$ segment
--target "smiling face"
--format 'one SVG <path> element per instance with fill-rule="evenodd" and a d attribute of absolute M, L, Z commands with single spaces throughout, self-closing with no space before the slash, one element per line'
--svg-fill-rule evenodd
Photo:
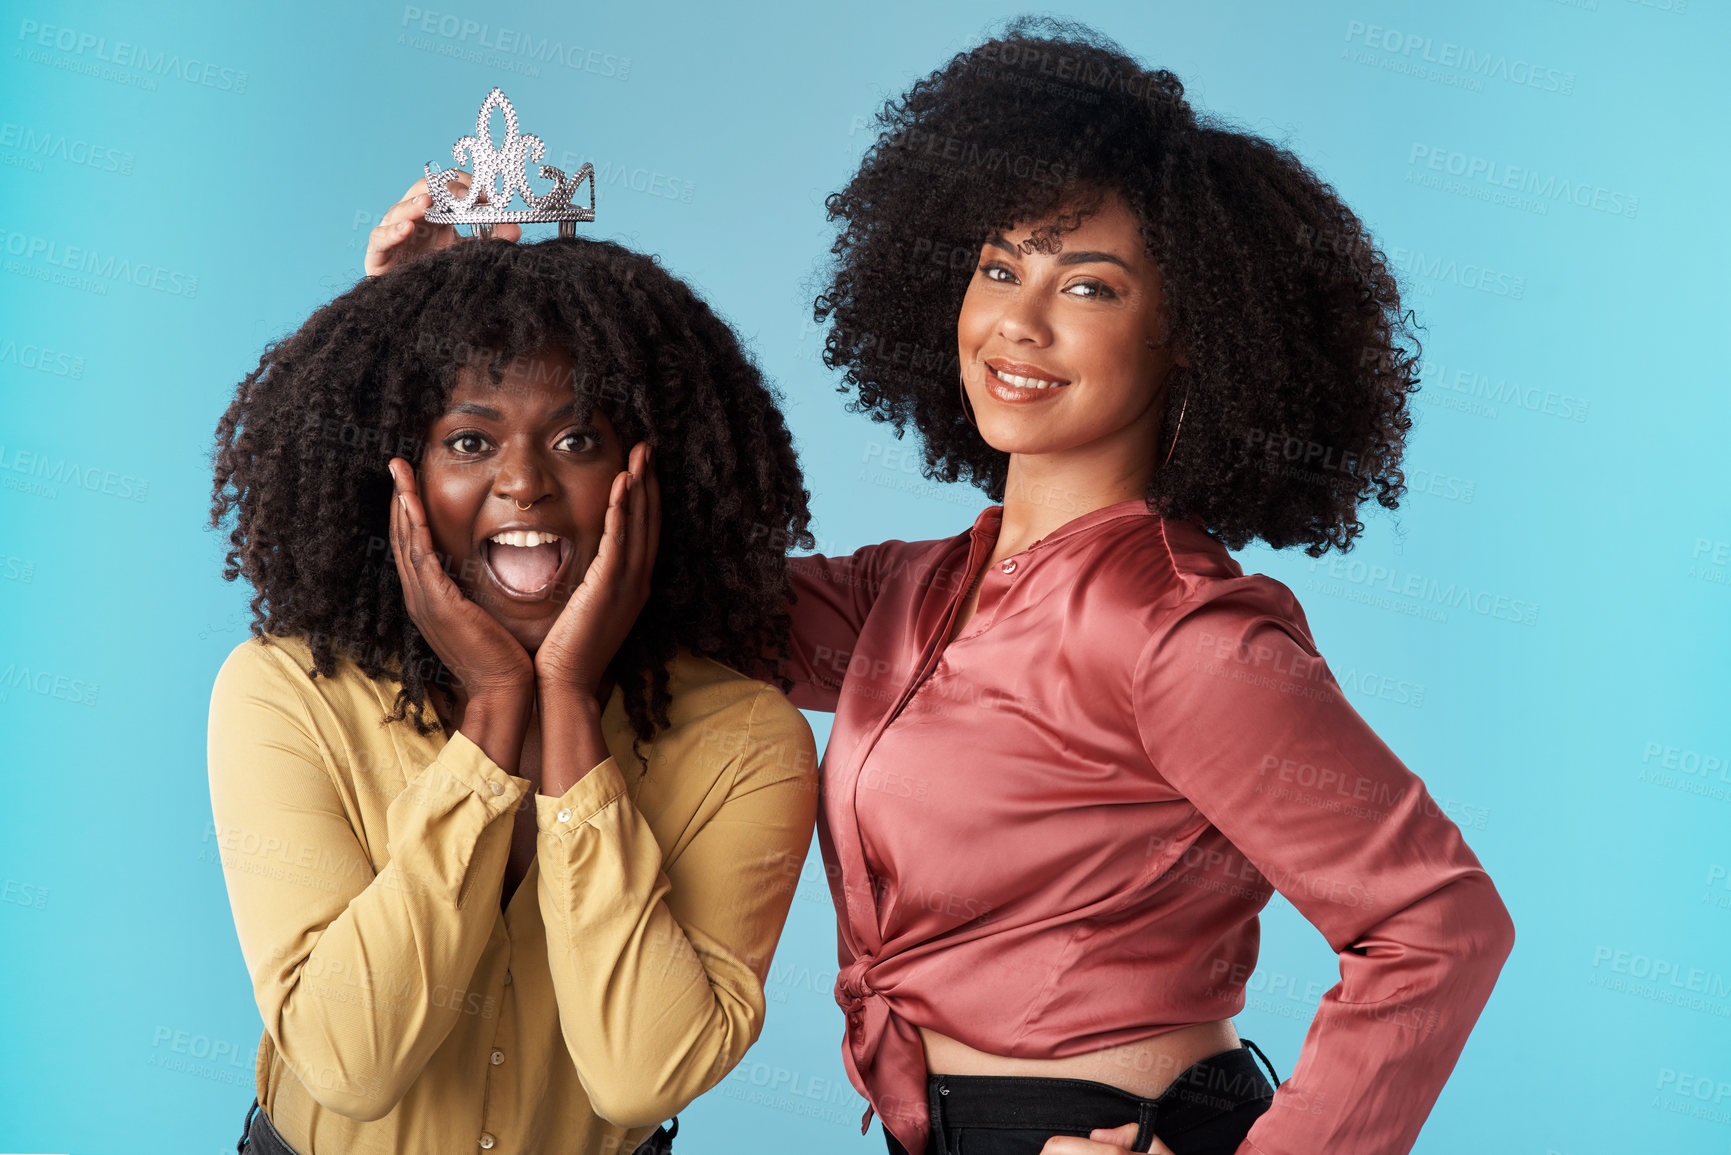
<path fill-rule="evenodd" d="M 985 242 L 958 319 L 958 348 L 964 386 L 982 438 L 999 451 L 1029 456 L 1058 455 L 1077 451 L 1117 458 L 1152 477 L 1154 438 L 1160 418 L 1163 384 L 1176 358 L 1160 333 L 1161 277 L 1145 248 L 1137 219 L 1115 192 L 1077 227 L 1061 234 L 1057 252 L 1023 252 L 1019 247 L 1042 222 L 1032 222 Z"/>
<path fill-rule="evenodd" d="M 531 654 L 536 651 L 598 551 L 612 483 L 625 464 L 625 454 L 610 420 L 597 408 L 587 423 L 578 422 L 572 387 L 575 366 L 562 351 L 548 351 L 514 361 L 496 387 L 481 369 L 463 368 L 445 413 L 433 423 L 418 472 L 419 486 L 435 550 L 448 561 L 448 570 L 464 593 L 500 621 Z"/>

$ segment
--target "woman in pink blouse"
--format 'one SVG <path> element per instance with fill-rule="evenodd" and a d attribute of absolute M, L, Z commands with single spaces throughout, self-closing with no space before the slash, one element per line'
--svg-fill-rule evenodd
<path fill-rule="evenodd" d="M 1018 24 L 915 85 L 879 115 L 882 131 L 853 180 L 827 203 L 840 227 L 832 279 L 815 312 L 831 322 L 825 356 L 873 417 L 918 430 L 932 478 L 973 481 L 999 502 L 954 538 L 870 545 L 848 557 L 796 559 L 794 703 L 837 715 L 823 766 L 818 834 L 838 915 L 845 1066 L 901 1153 L 1172 1151 L 1179 1155 L 1393 1155 L 1410 1149 L 1513 945 L 1513 924 L 1485 870 L 1423 786 L 1349 705 L 1316 649 L 1300 604 L 1280 581 L 1243 571 L 1227 551 L 1256 538 L 1316 555 L 1352 544 L 1365 498 L 1394 509 L 1417 364 L 1387 264 L 1353 213 L 1289 152 L 1196 118 L 1171 74 L 1147 70 L 1085 29 Z M 1341 981 L 1323 996 L 1290 1078 L 1271 1087 L 1231 1027 L 1258 954 L 1258 913 L 1279 889 L 1339 953 Z"/>

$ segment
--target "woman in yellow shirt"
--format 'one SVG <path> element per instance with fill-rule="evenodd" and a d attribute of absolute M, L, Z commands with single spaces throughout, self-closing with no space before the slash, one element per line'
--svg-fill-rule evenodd
<path fill-rule="evenodd" d="M 728 1074 L 761 1032 L 767 974 L 814 824 L 816 759 L 810 728 L 777 687 L 744 676 L 786 646 L 787 545 L 809 544 L 807 496 L 774 398 L 726 325 L 653 259 L 606 242 L 561 238 L 527 246 L 488 240 L 446 247 L 350 289 L 265 353 L 218 425 L 212 524 L 233 523 L 225 576 L 254 586 L 252 638 L 236 647 L 215 679 L 208 739 L 212 807 L 239 941 L 264 1025 L 242 1149 L 252 1155 L 353 1155 L 479 1149 L 514 1155 L 665 1149 L 672 1132 L 655 1127 Z"/>

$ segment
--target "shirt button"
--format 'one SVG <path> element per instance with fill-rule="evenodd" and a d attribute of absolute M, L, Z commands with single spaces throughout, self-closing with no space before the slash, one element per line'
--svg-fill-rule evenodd
<path fill-rule="evenodd" d="M 495 1066 L 503 1064 L 505 1058 L 504 1053 L 500 1050 L 495 1050 L 491 1053 L 490 1062 Z"/>
<path fill-rule="evenodd" d="M 1000 568 L 1006 575 L 1014 573 L 1017 567 L 1017 562 L 1013 559 L 1009 559 L 1002 563 Z"/>
<path fill-rule="evenodd" d="M 562 809 L 558 812 L 557 817 L 558 821 L 562 823 L 570 821 L 571 811 L 568 809 Z"/>
<path fill-rule="evenodd" d="M 489 782 L 492 793 L 496 796 L 502 795 L 504 791 L 504 787 L 499 782 Z"/>
<path fill-rule="evenodd" d="M 513 979 L 511 972 L 507 971 L 504 977 L 504 985 L 512 985 Z"/>
<path fill-rule="evenodd" d="M 495 1146 L 495 1138 L 489 1132 L 482 1132 L 478 1141 L 481 1148 L 486 1149 L 490 1149 Z"/>

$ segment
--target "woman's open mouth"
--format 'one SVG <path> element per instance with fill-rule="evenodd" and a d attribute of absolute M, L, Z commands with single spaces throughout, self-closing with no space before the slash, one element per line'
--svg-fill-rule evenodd
<path fill-rule="evenodd" d="M 493 534 L 482 543 L 481 551 L 485 569 L 493 582 L 505 595 L 516 600 L 531 601 L 547 597 L 569 565 L 573 550 L 570 539 L 546 532 L 530 530 L 507 530 Z"/>

